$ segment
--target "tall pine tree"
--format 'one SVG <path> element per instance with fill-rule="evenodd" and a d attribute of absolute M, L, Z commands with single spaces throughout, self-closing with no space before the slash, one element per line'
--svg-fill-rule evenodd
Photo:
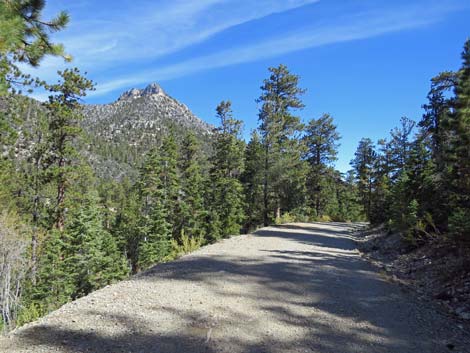
<path fill-rule="evenodd" d="M 305 135 L 303 139 L 306 145 L 306 152 L 305 157 L 309 165 L 309 170 L 307 180 L 307 186 L 309 202 L 309 206 L 315 210 L 315 216 L 322 216 L 327 208 L 332 194 L 327 190 L 325 190 L 327 185 L 336 181 L 331 181 L 332 173 L 329 173 L 329 168 L 336 159 L 338 151 L 340 137 L 333 122 L 333 118 L 329 114 L 324 114 L 318 119 L 313 119 L 307 124 Z"/>
<path fill-rule="evenodd" d="M 246 215 L 245 230 L 249 231 L 263 224 L 264 220 L 263 215 L 263 185 L 264 187 L 263 179 L 265 175 L 263 171 L 264 149 L 257 131 L 252 131 L 251 138 L 246 147 L 245 152 L 244 161 L 245 169 L 241 179 L 243 184 L 245 197 L 245 215 Z"/>
<path fill-rule="evenodd" d="M 264 151 L 263 162 L 263 214 L 264 224 L 268 225 L 274 217 L 279 217 L 282 210 L 287 211 L 303 204 L 305 192 L 305 167 L 301 159 L 302 149 L 298 139 L 302 126 L 298 117 L 291 112 L 304 107 L 300 97 L 305 91 L 298 87 L 299 76 L 291 74 L 285 65 L 269 68 L 270 77 L 266 79 L 261 87 L 262 92 L 257 102 L 261 104 L 259 115 L 259 130 Z"/>
<path fill-rule="evenodd" d="M 230 101 L 222 101 L 216 109 L 220 122 L 220 126 L 215 131 L 215 136 L 213 145 L 214 153 L 212 160 L 211 178 L 213 187 L 212 191 L 214 195 L 212 208 L 217 212 L 221 226 L 221 230 L 222 236 L 234 235 L 239 233 L 242 226 L 244 216 L 243 211 L 243 188 L 239 179 L 243 169 L 243 158 L 244 144 L 240 138 L 242 122 L 234 118 Z"/>

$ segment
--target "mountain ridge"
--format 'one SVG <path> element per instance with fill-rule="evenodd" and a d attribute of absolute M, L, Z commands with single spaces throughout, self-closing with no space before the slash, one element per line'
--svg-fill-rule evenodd
<path fill-rule="evenodd" d="M 177 140 L 181 141 L 188 132 L 193 133 L 207 151 L 214 127 L 195 115 L 187 106 L 167 94 L 159 84 L 154 82 L 143 88 L 132 88 L 124 92 L 113 102 L 105 104 L 92 104 L 84 105 L 82 126 L 91 140 L 87 153 L 90 161 L 100 177 L 120 178 L 124 176 L 135 176 L 145 154 L 153 148 L 158 147 L 171 130 Z"/>

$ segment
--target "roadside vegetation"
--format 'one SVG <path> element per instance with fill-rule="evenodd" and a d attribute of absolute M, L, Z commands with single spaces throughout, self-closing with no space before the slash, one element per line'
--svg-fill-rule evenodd
<path fill-rule="evenodd" d="M 168 261 L 206 244 L 265 225 L 299 221 L 369 221 L 400 231 L 409 242 L 420 244 L 433 237 L 451 238 L 454 242 L 469 243 L 470 237 L 470 41 L 465 46 L 462 70 L 444 73 L 433 79 L 423 119 L 417 124 L 408 118 L 402 118 L 400 127 L 392 131 L 390 139 L 373 143 L 369 138 L 361 141 L 352 164 L 353 169 L 345 175 L 334 168 L 340 140 L 333 117 L 327 114 L 309 120 L 300 116 L 303 106 L 300 78 L 283 65 L 271 68 L 260 88 L 258 126 L 247 143 L 242 138 L 243 123 L 234 114 L 230 101 L 222 101 L 214 111 L 220 121 L 210 138 L 211 153 L 189 132 L 179 144 L 171 130 L 159 145 L 146 155 L 135 180 L 99 179 L 77 146 L 86 144 L 86 137 L 80 126 L 83 115 L 82 99 L 96 85 L 74 67 L 59 73 L 60 81 L 54 85 L 23 74 L 17 65 L 39 66 L 44 57 L 52 55 L 71 60 L 61 45 L 50 42 L 49 35 L 66 27 L 69 15 L 61 13 L 51 20 L 41 19 L 45 2 L 34 0 L 0 0 L 0 328 L 9 329 L 36 319 L 70 301 L 164 261 Z M 26 97 L 20 92 L 39 88 L 50 93 L 49 100 L 41 104 Z M 28 134 L 31 145 L 21 146 L 23 134 Z M 23 123 L 32 119 L 36 122 L 26 129 Z"/>

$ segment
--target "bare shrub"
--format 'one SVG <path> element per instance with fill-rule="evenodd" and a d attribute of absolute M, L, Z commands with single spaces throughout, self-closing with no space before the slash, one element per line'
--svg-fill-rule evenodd
<path fill-rule="evenodd" d="M 7 329 L 14 325 L 20 307 L 21 287 L 28 270 L 29 264 L 27 255 L 28 243 L 25 229 L 18 225 L 18 221 L 15 216 L 5 213 L 1 213 L 0 216 L 0 316 L 0 328 Z"/>

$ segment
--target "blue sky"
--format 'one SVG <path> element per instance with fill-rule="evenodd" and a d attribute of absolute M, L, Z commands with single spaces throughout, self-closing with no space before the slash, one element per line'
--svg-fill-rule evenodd
<path fill-rule="evenodd" d="M 68 52 L 74 57 L 73 66 L 77 66 L 97 83 L 97 89 L 85 100 L 90 103 L 105 103 L 114 101 L 123 91 L 133 87 L 143 87 L 152 82 L 158 82 L 171 95 L 185 104 L 202 119 L 215 124 L 215 106 L 222 100 L 231 99 L 236 116 L 245 122 L 245 136 L 257 126 L 257 99 L 262 80 L 268 76 L 267 68 L 282 63 L 301 77 L 300 85 L 308 90 L 303 98 L 306 108 L 298 113 L 304 121 L 328 111 L 334 118 L 342 138 L 337 168 L 346 172 L 360 137 L 382 138 L 397 124 L 402 115 L 419 121 L 431 77 L 444 70 L 456 70 L 459 66 L 463 43 L 470 34 L 470 0 L 280 0 L 100 0 L 51 1 L 47 3 L 46 17 L 65 9 L 71 16 L 71 23 L 68 29 L 54 36 L 55 40 L 64 43 Z M 64 67 L 63 60 L 47 58 L 35 74 L 54 81 L 56 70 Z"/>

